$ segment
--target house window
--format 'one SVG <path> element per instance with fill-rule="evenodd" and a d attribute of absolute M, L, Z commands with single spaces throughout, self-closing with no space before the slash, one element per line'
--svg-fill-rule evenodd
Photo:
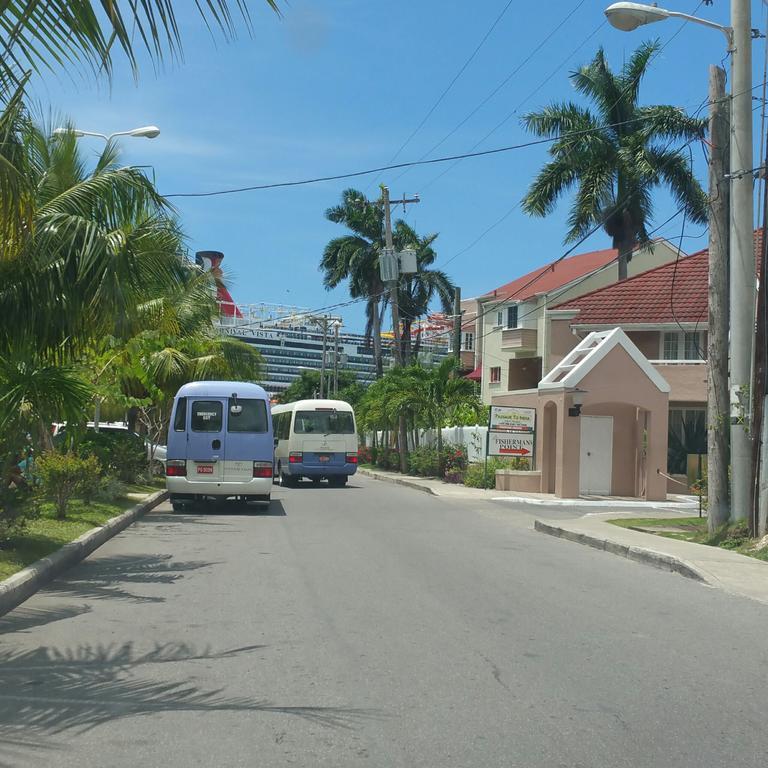
<path fill-rule="evenodd" d="M 490 367 L 490 383 L 500 383 L 501 379 L 501 367 Z"/>
<path fill-rule="evenodd" d="M 497 311 L 497 315 L 496 326 L 500 328 L 503 324 L 503 311 Z"/>
<path fill-rule="evenodd" d="M 506 327 L 510 329 L 518 328 L 518 305 L 514 305 L 507 308 L 507 323 Z"/>
<path fill-rule="evenodd" d="M 474 345 L 474 333 L 470 332 L 465 332 L 463 335 L 462 351 L 473 351 Z"/>
<path fill-rule="evenodd" d="M 707 341 L 705 332 L 690 332 L 675 331 L 663 333 L 662 360 L 701 360 L 706 358 L 706 347 Z"/>

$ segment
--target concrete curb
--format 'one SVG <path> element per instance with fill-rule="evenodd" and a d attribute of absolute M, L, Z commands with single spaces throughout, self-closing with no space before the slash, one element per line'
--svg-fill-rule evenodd
<path fill-rule="evenodd" d="M 642 547 L 624 545 L 610 540 L 584 533 L 568 530 L 536 519 L 534 527 L 537 531 L 585 545 L 661 569 L 679 574 L 684 577 L 708 584 L 708 580 L 689 563 L 672 556 Z"/>
<path fill-rule="evenodd" d="M 581 507 L 619 509 L 625 508 L 640 511 L 644 509 L 697 509 L 697 503 L 684 501 L 656 502 L 617 500 L 564 499 L 556 498 L 550 498 L 544 499 L 538 498 L 511 496 L 498 496 L 491 499 L 493 501 L 511 502 L 517 504 L 525 504 L 555 507 Z"/>
<path fill-rule="evenodd" d="M 433 496 L 439 496 L 434 489 L 400 477 L 392 477 L 379 474 L 363 468 L 359 468 L 356 473 L 378 480 L 419 490 Z"/>
<path fill-rule="evenodd" d="M 37 561 L 0 583 L 0 616 L 15 608 L 64 571 L 84 559 L 95 550 L 163 501 L 168 497 L 168 492 L 164 490 L 156 493 L 122 514 L 110 519 L 102 526 L 92 529 L 48 556 Z"/>

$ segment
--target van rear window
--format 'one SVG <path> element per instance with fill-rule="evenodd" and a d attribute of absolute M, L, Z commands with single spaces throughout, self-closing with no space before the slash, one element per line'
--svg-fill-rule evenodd
<path fill-rule="evenodd" d="M 186 422 L 186 410 L 187 398 L 179 398 L 176 407 L 176 411 L 174 417 L 174 431 L 185 432 Z"/>
<path fill-rule="evenodd" d="M 297 411 L 295 417 L 294 432 L 300 434 L 354 434 L 355 430 L 352 412 L 344 411 Z"/>
<path fill-rule="evenodd" d="M 222 403 L 218 401 L 206 401 L 200 400 L 192 402 L 191 415 L 191 430 L 197 432 L 220 432 L 222 428 Z"/>
<path fill-rule="evenodd" d="M 239 399 L 235 400 L 229 399 L 228 432 L 240 432 L 263 433 L 268 431 L 268 423 L 266 405 L 265 400 L 251 399 Z M 233 406 L 239 406 L 240 412 L 233 412 Z"/>

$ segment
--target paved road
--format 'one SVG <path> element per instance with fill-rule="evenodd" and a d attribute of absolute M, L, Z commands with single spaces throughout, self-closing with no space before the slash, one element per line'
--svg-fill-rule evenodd
<path fill-rule="evenodd" d="M 118 537 L 67 576 L 0 621 L 0 763 L 15 766 L 185 768 L 193 766 L 559 767 L 576 768 L 765 766 L 768 752 L 767 608 L 647 567 L 530 531 L 533 510 L 514 510 L 507 504 L 452 502 L 372 480 L 358 479 L 349 488 L 278 490 L 271 516 L 236 513 L 174 515 L 163 507 Z"/>

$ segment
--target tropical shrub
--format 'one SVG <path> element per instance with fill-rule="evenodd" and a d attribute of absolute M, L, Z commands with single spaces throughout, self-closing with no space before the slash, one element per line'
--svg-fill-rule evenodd
<path fill-rule="evenodd" d="M 376 466 L 382 469 L 395 471 L 399 469 L 400 465 L 400 460 L 399 453 L 396 449 L 382 448 L 377 452 L 376 461 Z"/>
<path fill-rule="evenodd" d="M 412 450 L 409 455 L 409 474 L 431 477 L 439 476 L 441 463 L 440 459 L 442 455 L 442 467 L 446 473 L 464 472 L 467 465 L 467 453 L 465 447 L 458 445 L 445 445 L 440 453 L 433 447 L 419 447 Z"/>
<path fill-rule="evenodd" d="M 79 442 L 78 451 L 81 456 L 95 455 L 100 463 L 104 474 L 112 475 L 124 483 L 134 483 L 144 474 L 148 471 L 146 447 L 142 438 L 134 433 L 126 431 L 89 431 L 85 437 Z"/>
<path fill-rule="evenodd" d="M 358 451 L 358 460 L 360 464 L 374 464 L 376 460 L 377 449 L 369 446 L 359 446 Z"/>
<path fill-rule="evenodd" d="M 424 476 L 436 476 L 438 472 L 438 455 L 436 449 L 427 447 L 419 447 L 412 450 L 409 455 L 409 474 Z"/>
<path fill-rule="evenodd" d="M 461 445 L 452 445 L 448 444 L 443 447 L 442 458 L 442 464 L 445 472 L 461 472 L 467 469 L 467 451 L 465 447 Z"/>
<path fill-rule="evenodd" d="M 3 486 L 0 490 L 0 546 L 6 541 L 21 532 L 35 512 L 29 505 L 25 503 L 29 495 L 27 491 L 21 489 Z"/>
<path fill-rule="evenodd" d="M 92 488 L 97 484 L 101 470 L 101 466 L 96 456 L 81 457 L 71 452 L 65 453 L 50 451 L 39 457 L 36 464 L 36 471 L 40 479 L 42 496 L 54 502 L 57 519 L 64 519 L 71 499 L 85 488 Z"/>
<path fill-rule="evenodd" d="M 126 488 L 124 484 L 114 476 L 108 475 L 100 477 L 94 491 L 93 496 L 93 500 L 110 503 L 125 496 Z"/>
<path fill-rule="evenodd" d="M 489 457 L 487 463 L 487 473 L 486 471 L 485 462 L 474 462 L 468 465 L 464 477 L 464 484 L 469 487 L 480 488 L 487 488 L 491 489 L 495 488 L 495 472 L 498 470 L 508 469 L 525 471 L 530 469 L 527 459 L 516 458 L 510 459 L 495 457 Z"/>

